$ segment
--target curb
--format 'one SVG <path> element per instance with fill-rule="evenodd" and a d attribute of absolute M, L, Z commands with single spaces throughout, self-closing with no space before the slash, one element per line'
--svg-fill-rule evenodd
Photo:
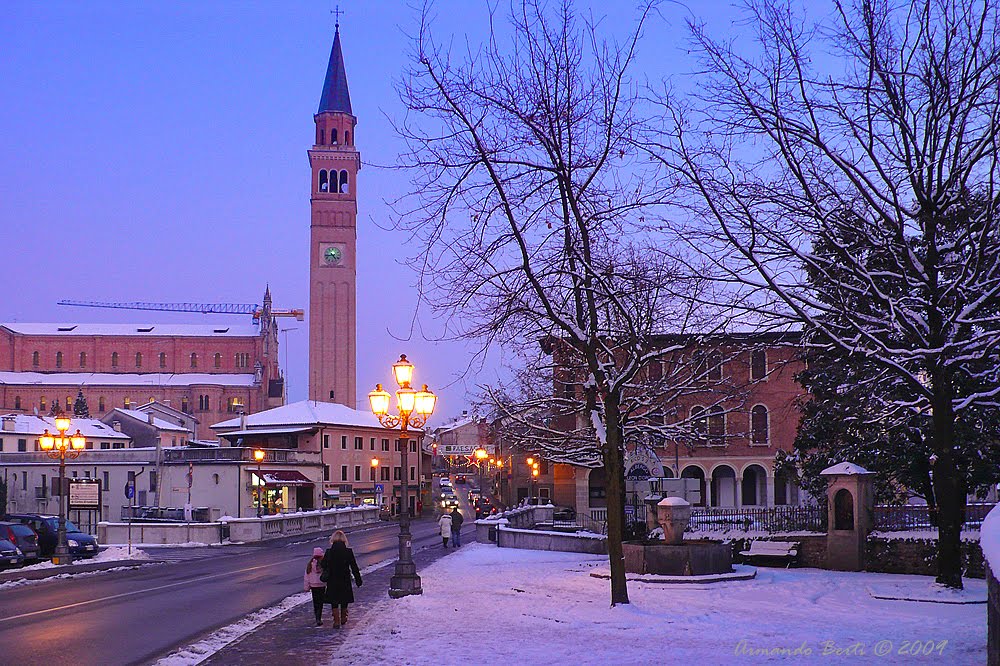
<path fill-rule="evenodd" d="M 39 580 L 64 574 L 69 574 L 91 572 L 120 568 L 136 568 L 147 564 L 160 563 L 154 559 L 146 560 L 120 560 L 104 562 L 96 562 L 58 566 L 36 570 L 23 571 L 16 569 L 9 571 L 0 574 L 0 584 L 20 580 Z"/>

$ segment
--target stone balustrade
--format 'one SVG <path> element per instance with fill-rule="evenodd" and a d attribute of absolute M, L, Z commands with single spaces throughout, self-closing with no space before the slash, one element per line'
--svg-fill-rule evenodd
<path fill-rule="evenodd" d="M 346 527 L 379 521 L 379 507 L 362 506 L 265 516 L 261 518 L 225 518 L 217 522 L 205 523 L 145 523 L 133 522 L 131 526 L 132 542 L 150 544 L 222 543 L 227 527 L 229 542 L 253 542 L 279 538 L 292 535 L 334 531 Z M 102 544 L 112 544 L 127 543 L 129 523 L 100 522 L 98 526 L 98 541 Z"/>

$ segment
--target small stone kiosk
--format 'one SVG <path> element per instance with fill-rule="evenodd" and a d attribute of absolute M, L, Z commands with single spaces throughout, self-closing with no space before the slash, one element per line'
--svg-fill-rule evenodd
<path fill-rule="evenodd" d="M 827 568 L 844 571 L 861 571 L 865 568 L 866 539 L 874 527 L 874 492 L 873 487 L 874 473 L 850 462 L 843 462 L 822 470 L 821 475 L 827 478 L 828 521 L 827 540 Z"/>

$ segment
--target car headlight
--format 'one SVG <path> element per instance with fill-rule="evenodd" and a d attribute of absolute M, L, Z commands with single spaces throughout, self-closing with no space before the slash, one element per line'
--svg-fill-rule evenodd
<path fill-rule="evenodd" d="M 68 546 L 73 547 L 77 547 L 79 546 L 79 542 L 73 539 L 68 539 L 67 542 Z"/>
<path fill-rule="evenodd" d="M 17 547 L 16 546 L 15 551 L 18 556 L 22 556 L 23 554 L 23 553 L 19 547 Z"/>

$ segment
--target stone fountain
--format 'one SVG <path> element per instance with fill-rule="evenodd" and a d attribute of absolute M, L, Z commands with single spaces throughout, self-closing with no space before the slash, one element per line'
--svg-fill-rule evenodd
<path fill-rule="evenodd" d="M 663 530 L 663 538 L 659 541 L 641 541 L 625 542 L 623 546 L 626 572 L 641 574 L 655 574 L 675 576 L 703 576 L 733 572 L 731 547 L 727 544 L 704 540 L 684 540 L 684 532 L 690 521 L 691 511 L 690 504 L 682 498 L 666 497 L 655 504 L 656 521 Z"/>

